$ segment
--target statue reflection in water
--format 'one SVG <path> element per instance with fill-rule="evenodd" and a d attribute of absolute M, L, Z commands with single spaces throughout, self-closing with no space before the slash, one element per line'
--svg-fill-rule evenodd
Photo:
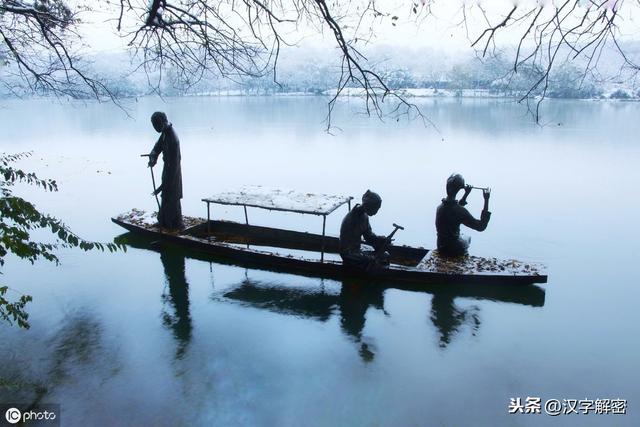
<path fill-rule="evenodd" d="M 291 315 L 326 322 L 334 315 L 338 315 L 342 332 L 358 345 L 359 354 L 365 362 L 373 361 L 377 350 L 371 339 L 363 335 L 369 308 L 381 310 L 385 315 L 389 315 L 384 309 L 384 294 L 387 289 L 397 289 L 428 294 L 432 294 L 429 321 L 436 327 L 439 348 L 445 349 L 464 327 L 470 327 L 472 335 L 476 335 L 481 325 L 480 308 L 475 305 L 463 308 L 455 303 L 458 298 L 516 304 L 534 307 L 544 307 L 545 297 L 544 289 L 534 285 L 512 287 L 508 286 L 446 285 L 426 285 L 419 288 L 387 283 L 374 283 L 363 280 L 346 280 L 342 282 L 339 292 L 326 292 L 324 286 L 296 288 L 283 283 L 265 282 L 248 278 L 250 270 L 246 270 L 245 279 L 234 288 L 221 296 L 214 296 L 215 300 L 230 301 L 287 315 Z M 185 273 L 185 257 L 198 257 L 175 248 L 161 247 L 137 239 L 129 233 L 115 239 L 119 243 L 124 243 L 130 246 L 158 251 L 163 265 L 167 284 L 162 294 L 163 304 L 162 322 L 171 329 L 178 344 L 175 357 L 182 358 L 185 354 L 191 339 L 193 326 L 189 308 L 189 286 Z"/>
<path fill-rule="evenodd" d="M 324 292 L 324 287 L 308 289 L 294 288 L 290 286 L 249 279 L 247 274 L 246 278 L 239 286 L 223 294 L 223 300 L 233 301 L 274 312 L 326 322 L 330 319 L 337 309 L 339 312 L 341 329 L 351 340 L 359 345 L 359 353 L 364 361 L 369 362 L 375 358 L 374 345 L 362 335 L 366 320 L 366 315 L 369 307 L 383 310 L 384 300 L 382 288 L 366 286 L 362 283 L 351 283 L 343 285 L 339 294 Z"/>
<path fill-rule="evenodd" d="M 475 336 L 480 328 L 481 322 L 479 315 L 480 309 L 478 306 L 472 306 L 463 310 L 454 303 L 454 295 L 442 293 L 435 293 L 431 301 L 431 314 L 430 318 L 433 324 L 437 329 L 439 337 L 439 347 L 444 348 L 450 343 L 454 335 L 460 331 L 464 325 L 470 326 L 472 336 Z"/>
<path fill-rule="evenodd" d="M 340 310 L 340 322 L 342 331 L 352 338 L 356 343 L 360 344 L 359 349 L 359 353 L 364 362 L 370 362 L 374 360 L 375 356 L 375 346 L 370 340 L 363 338 L 362 334 L 366 320 L 366 314 L 370 306 L 384 312 L 384 292 L 381 288 L 367 286 L 364 282 L 351 282 L 349 283 L 343 283 L 339 296 L 338 306 Z"/>
<path fill-rule="evenodd" d="M 189 285 L 186 277 L 185 266 L 185 258 L 193 258 L 192 254 L 184 251 L 179 248 L 173 247 L 130 233 L 125 233 L 115 238 L 113 242 L 134 248 L 158 252 L 162 263 L 166 282 L 161 297 L 163 305 L 161 315 L 163 324 L 171 331 L 177 343 L 176 358 L 181 359 L 186 354 L 192 335 L 192 321 L 189 308 Z"/>
<path fill-rule="evenodd" d="M 393 288 L 432 294 L 430 319 L 437 331 L 439 348 L 445 349 L 452 341 L 453 337 L 465 327 L 469 327 L 472 335 L 476 335 L 481 325 L 480 308 L 474 305 L 463 309 L 455 303 L 455 298 L 462 297 L 472 299 L 514 303 L 536 307 L 543 307 L 545 295 L 543 289 L 533 285 L 516 288 L 500 287 L 486 287 L 482 289 L 470 286 L 447 287 L 444 291 L 442 287 L 434 286 L 421 290 L 370 283 L 362 280 L 343 281 L 338 295 L 324 292 L 323 287 L 309 290 L 254 280 L 247 278 L 239 286 L 224 294 L 224 299 L 279 313 L 303 317 L 326 322 L 337 309 L 342 331 L 358 345 L 360 355 L 365 362 L 372 362 L 375 358 L 376 349 L 371 339 L 362 335 L 364 329 L 369 308 L 381 310 L 385 315 L 389 315 L 384 309 L 384 291 Z"/>
<path fill-rule="evenodd" d="M 189 310 L 189 285 L 186 278 L 185 269 L 185 256 L 183 252 L 169 248 L 163 248 L 160 253 L 160 258 L 163 265 L 166 281 L 167 282 L 162 294 L 163 307 L 162 316 L 163 324 L 172 330 L 174 337 L 177 342 L 176 358 L 181 359 L 185 354 L 192 336 L 192 321 Z"/>

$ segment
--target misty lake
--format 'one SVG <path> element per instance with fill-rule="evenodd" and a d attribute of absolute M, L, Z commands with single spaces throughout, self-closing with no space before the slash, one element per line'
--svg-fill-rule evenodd
<path fill-rule="evenodd" d="M 534 288 L 462 291 L 441 286 L 411 289 L 327 280 L 250 269 L 203 260 L 184 250 L 133 243 L 126 252 L 109 253 L 60 250 L 61 266 L 41 261 L 33 265 L 8 256 L 1 282 L 35 298 L 28 306 L 30 331 L 0 323 L 1 402 L 60 403 L 62 425 L 363 426 L 504 425 L 638 425 L 640 418 L 639 324 L 640 278 L 638 241 L 640 104 L 625 102 L 547 101 L 543 108 L 542 126 L 536 125 L 523 107 L 507 100 L 429 99 L 419 101 L 426 116 L 437 125 L 438 130 L 416 121 L 379 121 L 362 115 L 357 101 L 342 101 L 333 115 L 334 135 L 325 133 L 326 98 L 315 97 L 223 97 L 217 98 L 142 99 L 127 105 L 129 116 L 111 104 L 40 101 L 1 101 L 0 106 L 3 152 L 33 151 L 33 156 L 17 165 L 58 181 L 60 191 L 54 194 L 16 185 L 15 194 L 28 196 L 41 210 L 61 218 L 82 237 L 107 243 L 126 232 L 109 219 L 132 208 L 155 209 L 149 172 L 140 154 L 149 152 L 157 137 L 148 120 L 154 110 L 165 110 L 181 141 L 185 215 L 207 216 L 201 198 L 248 183 L 330 194 L 360 195 L 369 188 L 383 196 L 382 209 L 372 220 L 373 231 L 387 235 L 395 221 L 406 228 L 395 236 L 398 243 L 431 248 L 435 245 L 435 210 L 444 194 L 446 177 L 460 171 L 470 184 L 492 187 L 491 221 L 485 233 L 470 232 L 472 254 L 546 263 L 549 283 Z M 551 399 L 627 399 L 627 415 L 585 415 L 507 414 L 511 397 Z M 251 223 L 320 233 L 322 221 L 317 217 L 249 209 Z M 243 208 L 214 206 L 212 217 L 243 221 Z M 327 218 L 328 234 L 337 235 L 344 207 Z M 479 191 L 469 198 L 469 210 L 478 217 L 483 203 Z"/>

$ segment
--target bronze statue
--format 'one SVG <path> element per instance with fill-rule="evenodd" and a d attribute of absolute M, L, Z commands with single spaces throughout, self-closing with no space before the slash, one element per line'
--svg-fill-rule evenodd
<path fill-rule="evenodd" d="M 437 247 L 440 255 L 449 256 L 465 256 L 471 239 L 460 235 L 460 226 L 461 224 L 477 231 L 484 231 L 489 223 L 491 214 L 488 209 L 490 194 L 490 188 L 483 188 L 484 206 L 479 220 L 473 217 L 464 206 L 467 204 L 466 200 L 472 189 L 476 188 L 469 185 L 465 185 L 465 179 L 459 174 L 452 174 L 447 180 L 446 187 L 447 197 L 442 202 L 437 209 L 436 218 L 437 240 Z M 464 188 L 465 193 L 459 202 L 455 198 L 457 193 Z"/>
<path fill-rule="evenodd" d="M 384 265 L 388 264 L 388 255 L 383 249 L 390 243 L 390 239 L 384 236 L 379 236 L 373 233 L 369 221 L 369 216 L 373 216 L 377 213 L 381 206 L 382 201 L 380 196 L 374 192 L 368 190 L 362 197 L 362 204 L 356 204 L 352 210 L 345 216 L 342 222 L 340 230 L 340 254 L 345 264 L 366 268 L 376 265 Z M 362 250 L 361 245 L 362 239 L 374 248 L 374 251 L 368 250 Z"/>
<path fill-rule="evenodd" d="M 171 229 L 183 228 L 181 208 L 182 187 L 181 164 L 180 166 L 181 157 L 179 140 L 172 125 L 168 120 L 166 114 L 162 112 L 154 112 L 151 117 L 151 121 L 155 130 L 161 134 L 158 140 L 149 155 L 149 161 L 148 166 L 152 167 L 156 164 L 159 154 L 163 153 L 163 162 L 162 181 L 160 186 L 154 191 L 154 195 L 161 194 L 162 201 L 158 213 L 158 223 L 160 227 Z"/>

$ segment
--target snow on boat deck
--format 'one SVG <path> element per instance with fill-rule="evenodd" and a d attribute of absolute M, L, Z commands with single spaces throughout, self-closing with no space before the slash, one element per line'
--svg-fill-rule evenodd
<path fill-rule="evenodd" d="M 290 190 L 258 186 L 244 186 L 235 190 L 222 192 L 201 200 L 205 202 L 228 205 L 241 205 L 266 209 L 317 215 L 328 215 L 344 204 L 353 199 L 349 196 L 330 195 L 307 193 Z"/>
<path fill-rule="evenodd" d="M 476 275 L 511 276 L 535 276 L 546 275 L 546 267 L 542 264 L 534 262 L 526 262 L 510 259 L 488 258 L 470 255 L 462 257 L 450 258 L 439 256 L 437 251 L 431 251 L 416 267 L 393 265 L 393 269 L 430 273 L 461 275 L 472 277 Z M 118 219 L 147 229 L 169 235 L 176 235 L 181 234 L 179 230 L 173 231 L 157 228 L 156 212 L 147 212 L 133 208 L 130 212 L 119 215 Z M 272 248 L 284 253 L 269 251 L 265 246 L 258 249 L 254 246 L 250 249 L 244 247 L 246 246 L 214 240 L 215 245 L 242 248 L 242 250 L 308 261 L 318 261 L 317 257 L 301 256 L 302 251 L 297 251 L 294 255 L 281 248 Z M 184 216 L 183 220 L 187 228 L 204 223 L 203 219 Z M 205 238 L 182 234 L 181 237 L 187 240 L 211 242 Z M 330 260 L 327 262 L 332 263 L 339 260 Z"/>
<path fill-rule="evenodd" d="M 439 256 L 437 250 L 430 252 L 415 268 L 422 271 L 452 274 L 472 275 L 477 274 L 486 274 L 512 276 L 518 276 L 541 275 L 545 274 L 546 267 L 540 263 L 519 261 L 514 259 L 507 259 L 489 258 L 470 255 L 452 258 Z"/>

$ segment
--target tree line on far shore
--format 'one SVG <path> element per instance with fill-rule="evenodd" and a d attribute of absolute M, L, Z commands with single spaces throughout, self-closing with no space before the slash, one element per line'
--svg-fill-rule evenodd
<path fill-rule="evenodd" d="M 391 90 L 406 90 L 409 96 L 492 96 L 516 98 L 524 96 L 542 76 L 545 70 L 530 66 L 521 66 L 516 74 L 512 72 L 512 64 L 502 54 L 482 59 L 475 56 L 463 59 L 457 58 L 437 63 L 431 60 L 437 56 L 431 52 L 425 55 L 426 59 L 403 65 L 401 57 L 389 59 L 376 52 L 380 60 L 380 72 Z M 284 94 L 331 95 L 336 91 L 335 83 L 341 70 L 338 65 L 309 60 L 309 56 L 293 59 L 280 65 L 277 76 L 247 77 L 233 80 L 211 72 L 195 81 L 188 81 L 170 68 L 161 77 L 160 94 L 165 96 L 220 95 L 271 95 Z M 640 99 L 640 91 L 633 80 L 629 81 L 621 75 L 605 78 L 588 75 L 576 63 L 559 64 L 549 83 L 545 96 L 549 98 L 574 99 Z M 121 71 L 129 68 L 126 53 L 109 55 L 94 62 L 95 73 L 114 95 L 121 98 L 139 97 L 151 94 L 147 81 L 149 76 L 139 71 Z M 4 91 L 0 95 L 4 97 L 29 95 Z M 541 93 L 544 87 L 540 86 L 535 91 Z"/>

